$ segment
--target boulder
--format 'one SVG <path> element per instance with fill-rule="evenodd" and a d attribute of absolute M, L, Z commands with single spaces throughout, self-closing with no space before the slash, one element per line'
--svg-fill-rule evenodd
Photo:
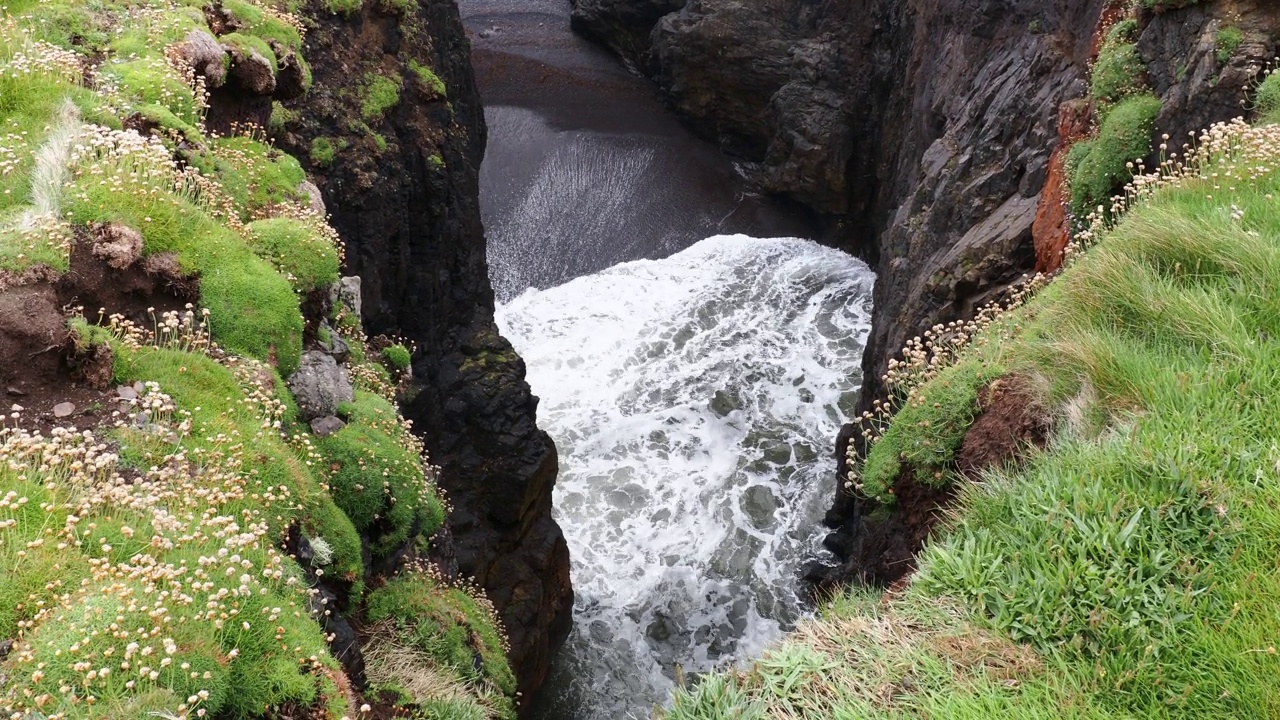
<path fill-rule="evenodd" d="M 320 189 L 313 183 L 308 180 L 304 180 L 296 188 L 299 193 L 305 195 L 308 199 L 308 208 L 323 218 L 326 214 L 326 207 Z"/>
<path fill-rule="evenodd" d="M 340 279 L 331 290 L 331 297 L 336 300 L 341 301 L 343 305 L 350 309 L 356 318 L 362 317 L 361 277 L 355 276 L 348 276 Z"/>
<path fill-rule="evenodd" d="M 316 338 L 317 349 L 334 358 L 339 364 L 345 362 L 350 352 L 349 346 L 337 332 L 333 330 L 327 321 L 321 321 L 320 327 L 325 332 L 317 333 L 327 339 Z"/>
<path fill-rule="evenodd" d="M 227 62 L 226 51 L 211 34 L 202 30 L 192 30 L 178 47 L 178 54 L 198 75 L 204 78 L 205 86 L 210 89 L 222 86 L 227 78 Z"/>
<path fill-rule="evenodd" d="M 302 355 L 298 370 L 289 378 L 287 383 L 297 402 L 301 419 L 308 421 L 336 414 L 340 403 L 354 401 L 354 390 L 348 371 L 336 362 L 333 357 L 320 351 L 308 351 Z"/>

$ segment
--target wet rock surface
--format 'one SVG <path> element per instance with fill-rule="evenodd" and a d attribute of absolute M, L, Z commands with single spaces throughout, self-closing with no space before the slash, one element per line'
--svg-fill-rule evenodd
<path fill-rule="evenodd" d="M 469 47 L 454 3 L 424 4 L 425 22 L 401 25 L 397 17 L 371 2 L 350 17 L 332 15 L 317 0 L 306 10 L 318 27 L 307 35 L 306 53 L 316 81 L 306 97 L 288 104 L 301 115 L 276 140 L 307 165 L 312 141 L 324 136 L 349 147 L 323 166 L 311 162 L 307 169 L 319 188 L 332 223 L 346 241 L 347 271 L 360 278 L 358 308 L 370 335 L 393 334 L 416 343 L 413 372 L 423 388 L 403 410 L 423 438 L 451 502 L 450 528 L 457 572 L 475 578 L 495 604 L 511 641 L 510 656 L 526 708 L 545 679 L 552 654 L 568 633 L 572 600 L 566 544 L 549 511 L 557 467 L 554 444 L 535 424 L 535 401 L 524 379 L 524 365 L 495 329 L 478 202 L 477 171 L 484 151 L 485 127 L 471 69 Z M 352 77 L 370 71 L 404 82 L 399 103 L 371 122 L 386 144 L 380 149 L 367 134 L 350 131 L 349 120 L 362 112 Z M 447 89 L 446 98 L 417 81 L 408 59 L 434 70 Z"/>

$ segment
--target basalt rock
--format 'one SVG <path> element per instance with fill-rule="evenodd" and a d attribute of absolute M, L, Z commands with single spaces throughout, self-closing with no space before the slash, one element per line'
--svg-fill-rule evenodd
<path fill-rule="evenodd" d="M 1074 141 L 1088 126 L 1088 67 L 1097 51 L 1104 0 L 691 0 L 655 20 L 658 4 L 616 0 L 574 0 L 575 29 L 601 42 L 655 81 L 669 104 L 697 131 L 743 159 L 742 165 L 763 189 L 790 196 L 826 215 L 829 229 L 822 241 L 866 258 L 877 270 L 872 331 L 863 363 L 863 409 L 885 393 L 880 378 L 903 342 L 935 324 L 969 316 L 1031 270 L 1055 268 L 1065 239 L 1064 180 L 1060 142 Z M 1177 150 L 1189 131 L 1248 112 L 1247 94 L 1266 58 L 1275 56 L 1280 7 L 1264 0 L 1226 0 L 1142 15 L 1137 42 L 1153 88 L 1163 101 L 1156 137 L 1167 132 Z M 839 491 L 830 521 L 848 535 L 839 546 L 863 545 L 864 518 L 872 509 L 868 502 Z M 1219 57 L 1218 31 L 1229 26 L 1241 29 L 1243 41 L 1226 59 Z M 839 437 L 840 475 L 846 446 L 858 434 L 850 426 Z"/>
<path fill-rule="evenodd" d="M 345 367 L 339 365 L 332 356 L 321 351 L 313 350 L 302 354 L 298 369 L 288 378 L 288 385 L 297 403 L 301 420 L 308 421 L 335 415 L 340 404 L 354 400 L 352 381 Z"/>
<path fill-rule="evenodd" d="M 527 714 L 550 668 L 551 656 L 568 635 L 572 604 L 567 545 L 550 512 L 557 465 L 555 446 L 535 422 L 536 401 L 525 379 L 525 365 L 495 328 L 478 199 L 478 170 L 487 137 L 466 40 L 456 6 L 452 2 L 422 3 L 411 23 L 370 2 L 349 17 L 330 14 L 318 0 L 306 6 L 313 23 L 304 51 L 316 80 L 306 97 L 286 104 L 300 114 L 276 139 L 300 160 L 320 190 L 332 223 L 345 240 L 347 270 L 360 278 L 359 310 L 368 334 L 402 336 L 415 344 L 413 374 L 420 389 L 402 410 L 422 436 L 453 507 L 449 521 L 453 552 L 446 565 L 476 580 L 494 603 L 511 641 L 510 660 L 519 680 L 522 713 Z M 400 102 L 358 129 L 349 120 L 362 115 L 359 78 L 370 72 L 401 82 Z M 443 98 L 408 66 L 411 60 L 434 71 L 448 90 Z M 337 150 L 332 160 L 306 162 L 315 139 L 326 137 Z"/>
<path fill-rule="evenodd" d="M 682 8 L 687 0 L 638 0 L 622 3 L 611 0 L 574 0 L 571 15 L 571 26 L 577 32 L 609 47 L 634 70 L 636 61 L 647 53 L 650 46 L 650 30 L 661 18 Z"/>

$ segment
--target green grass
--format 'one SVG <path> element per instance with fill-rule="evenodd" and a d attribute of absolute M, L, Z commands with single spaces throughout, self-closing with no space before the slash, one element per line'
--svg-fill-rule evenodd
<path fill-rule="evenodd" d="M 326 168 L 331 165 L 336 155 L 336 150 L 332 141 L 326 137 L 317 137 L 312 140 L 309 152 L 309 157 L 312 163 L 321 168 Z"/>
<path fill-rule="evenodd" d="M 337 665 L 328 657 L 322 632 L 305 611 L 306 593 L 296 582 L 301 574 L 272 547 L 287 526 L 297 521 L 331 538 L 351 537 L 354 554 L 333 561 L 359 574 L 360 554 L 353 527 L 339 514 L 315 512 L 333 504 L 269 424 L 263 428 L 261 389 L 205 356 L 173 349 L 131 349 L 117 343 L 115 375 L 118 382 L 157 381 L 174 402 L 174 409 L 150 411 L 147 429 L 121 428 L 115 431 L 121 464 L 141 471 L 128 485 L 96 478 L 78 467 L 38 462 L 27 469 L 10 454 L 0 473 L 1 485 L 28 500 L 14 507 L 0 507 L 0 558 L 13 558 L 15 548 L 28 548 L 15 563 L 4 562 L 5 581 L 0 592 L 0 624 L 32 619 L 30 601 L 44 599 L 47 609 L 25 632 L 31 654 L 6 667 L 13 673 L 0 703 L 48 692 L 54 700 L 45 710 L 68 712 L 74 717 L 141 717 L 152 709 L 172 708 L 203 691 L 200 707 L 222 718 L 254 718 L 268 705 L 317 702 L 322 687 L 314 670 Z M 88 573 L 89 562 L 135 568 L 133 573 Z M 116 669 L 95 679 L 67 658 L 89 659 L 88 667 Z M 92 693 L 102 705 L 86 714 L 85 698 Z M 175 596 L 167 578 L 186 590 Z M 30 537 L 44 543 L 31 552 Z M 105 633 L 105 618 L 117 625 Z M 150 679 L 139 667 L 155 669 Z M 198 602 L 182 601 L 187 592 Z"/>
<path fill-rule="evenodd" d="M 126 16 L 117 20 L 119 24 L 110 36 L 109 42 L 89 43 L 85 50 L 94 50 L 102 46 L 108 47 L 115 57 L 125 59 L 164 58 L 161 48 L 183 40 L 192 30 L 208 30 L 203 13 L 197 7 L 181 7 L 162 13 L 148 13 L 141 16 Z M 94 3 L 98 6 L 85 5 L 86 24 L 112 10 L 103 3 Z M 83 34 L 68 35 L 68 45 L 72 37 L 85 38 Z"/>
<path fill-rule="evenodd" d="M 284 218 L 271 218 L 250 223 L 247 227 L 250 246 L 258 256 L 270 262 L 289 279 L 295 289 L 301 293 L 329 287 L 338 281 L 339 273 L 339 262 L 337 250 L 332 241 L 320 231 L 316 222 Z"/>
<path fill-rule="evenodd" d="M 1225 26 L 1218 31 L 1215 38 L 1215 56 L 1219 63 L 1226 63 L 1233 57 L 1242 44 L 1244 39 L 1243 31 L 1239 28 L 1234 26 Z"/>
<path fill-rule="evenodd" d="M 187 125 L 195 125 L 200 121 L 199 111 L 194 94 L 178 74 L 162 56 L 151 55 L 140 59 L 123 62 L 110 63 L 104 67 L 103 72 L 117 80 L 123 93 L 135 106 L 156 105 L 163 106 Z"/>
<path fill-rule="evenodd" d="M 295 51 L 302 50 L 302 38 L 296 28 L 264 10 L 258 6 L 244 0 L 223 0 L 222 7 L 241 23 L 240 31 L 267 41 L 276 41 L 286 48 Z"/>
<path fill-rule="evenodd" d="M 374 120 L 382 118 L 388 110 L 399 104 L 401 85 L 399 81 L 374 73 L 367 73 L 361 87 L 361 115 L 366 120 Z"/>
<path fill-rule="evenodd" d="M 201 305 L 209 310 L 215 340 L 227 348 L 264 360 L 272 358 L 286 376 L 297 367 L 301 353 L 302 319 L 297 298 L 290 283 L 267 262 L 256 256 L 239 236 L 190 202 L 174 197 L 158 203 L 151 197 L 135 193 L 119 193 L 92 183 L 77 184 L 68 207 L 68 219 L 75 223 L 119 221 L 143 233 L 145 253 L 175 252 L 184 271 L 200 275 Z"/>
<path fill-rule="evenodd" d="M 334 434 L 314 440 L 322 456 L 334 500 L 369 541 L 375 557 L 385 557 L 414 535 L 429 537 L 443 524 L 444 511 L 432 485 L 426 480 L 418 449 L 390 403 L 368 392 L 356 391 L 356 401 L 339 408 L 348 425 Z"/>
<path fill-rule="evenodd" d="M 33 0 L 21 0 L 16 2 L 11 0 L 6 5 L 9 15 L 16 17 L 27 17 L 21 25 L 31 33 L 33 38 L 66 48 L 76 47 L 78 51 L 88 54 L 106 46 L 111 40 L 111 25 L 114 8 L 106 7 L 91 8 L 89 4 L 72 0 L 46 0 L 40 3 Z"/>
<path fill-rule="evenodd" d="M 1159 99 L 1152 95 L 1137 95 L 1122 100 L 1108 113 L 1100 128 L 1096 138 L 1075 143 L 1069 152 L 1066 163 L 1071 189 L 1071 207 L 1077 217 L 1083 217 L 1099 205 L 1108 206 L 1111 195 L 1134 175 L 1129 165 L 1148 155 L 1156 117 L 1161 107 Z"/>
<path fill-rule="evenodd" d="M 411 14 L 417 10 L 419 0 L 379 0 L 379 6 L 385 10 L 402 16 L 406 16 Z"/>
<path fill-rule="evenodd" d="M 1145 88 L 1144 79 L 1147 71 L 1134 43 L 1121 40 L 1117 38 L 1109 38 L 1099 53 L 1091 77 L 1091 94 L 1099 104 L 1101 112 L 1105 116 L 1109 108 L 1128 96 L 1143 92 Z"/>
<path fill-rule="evenodd" d="M 345 15 L 349 16 L 359 11 L 363 5 L 362 0 L 324 0 L 324 7 L 331 13 Z"/>
<path fill-rule="evenodd" d="M 398 576 L 368 595 L 366 616 L 371 623 L 383 623 L 388 630 L 385 640 L 423 654 L 435 669 L 445 669 L 475 686 L 487 689 L 486 695 L 500 718 L 514 718 L 514 702 L 516 679 L 507 662 L 504 639 L 498 633 L 491 607 L 477 600 L 464 589 L 443 585 L 424 572 Z"/>
<path fill-rule="evenodd" d="M 916 479 L 926 485 L 940 486 L 948 483 L 954 478 L 950 469 L 968 428 L 977 412 L 978 393 L 981 388 L 1002 374 L 1000 368 L 985 366 L 976 358 L 970 358 L 943 371 L 937 380 L 923 388 L 918 403 L 902 409 L 884 435 L 875 445 L 866 459 L 862 482 L 862 492 L 883 502 L 892 502 L 892 487 L 905 465 L 910 466 Z"/>
<path fill-rule="evenodd" d="M 447 88 L 445 84 L 431 68 L 420 64 L 415 60 L 409 59 L 408 66 L 425 89 L 433 96 L 439 99 L 443 99 L 447 98 Z"/>
<path fill-rule="evenodd" d="M 1280 121 L 1280 74 L 1272 72 L 1262 81 L 1257 89 L 1255 99 L 1255 107 L 1261 119 L 1265 122 L 1275 122 Z"/>
<path fill-rule="evenodd" d="M 392 367 L 399 371 L 403 372 L 409 369 L 411 361 L 411 354 L 408 348 L 401 344 L 397 343 L 387 347 L 383 351 L 383 356 Z"/>
<path fill-rule="evenodd" d="M 268 123 L 268 127 L 272 133 L 277 134 L 281 133 L 290 125 L 296 122 L 300 119 L 300 115 L 297 111 L 291 110 L 278 101 L 273 101 L 272 110 Z"/>
<path fill-rule="evenodd" d="M 1221 176 L 1255 167 L 1229 191 L 1215 190 L 1212 180 L 1186 179 L 1139 204 L 1047 289 L 1008 319 L 1022 330 L 972 349 L 954 373 L 971 363 L 1049 379 L 1047 405 L 1056 421 L 1056 438 L 1019 468 L 990 469 L 981 482 L 965 486 L 950 518 L 923 551 L 912 584 L 895 596 L 857 591 L 838 600 L 750 669 L 679 695 L 667 718 L 810 716 L 826 703 L 824 717 L 1033 718 L 1252 718 L 1280 716 L 1275 640 L 1280 636 L 1280 575 L 1275 571 L 1280 549 L 1280 379 L 1280 209 L 1271 199 L 1280 187 L 1280 134 L 1270 131 L 1239 143 L 1267 149 L 1264 156 L 1206 169 Z M 900 411 L 885 438 L 896 437 L 899 451 L 934 437 L 917 407 Z M 955 393 L 954 376 L 944 373 L 921 388 L 923 393 Z"/>
<path fill-rule="evenodd" d="M 359 391 L 355 402 L 340 408 L 347 427 L 321 440 L 297 419 L 297 407 L 282 378 L 296 369 L 302 347 L 301 295 L 329 287 L 338 277 L 340 252 L 332 228 L 306 215 L 302 165 L 265 143 L 257 130 L 222 138 L 206 135 L 200 103 L 159 51 L 195 29 L 208 30 L 201 4 L 191 0 L 138 3 L 10 0 L 0 32 L 0 271 L 41 266 L 67 271 L 70 240 L 96 223 L 122 223 L 142 233 L 146 257 L 164 254 L 199 285 L 201 315 L 220 350 L 210 352 L 207 337 L 166 331 L 156 343 L 134 332 L 67 319 L 78 348 L 112 344 L 115 383 L 156 382 L 145 405 L 107 416 L 93 435 L 32 436 L 0 427 L 0 637 L 18 640 L 0 668 L 0 714 L 78 719 L 201 716 L 233 720 L 258 718 L 277 710 L 336 718 L 353 715 L 340 673 L 308 604 L 307 584 L 323 579 L 353 618 L 362 615 L 366 578 L 364 557 L 381 559 L 402 546 L 423 547 L 444 524 L 446 511 L 418 440 L 387 399 L 395 395 L 387 365 L 407 369 L 410 352 L 398 344 L 376 359 L 367 351 L 357 317 L 338 322 L 354 349 L 349 367 Z M 514 717 L 514 681 L 491 609 L 465 592 L 432 582 L 418 606 L 431 620 L 381 617 L 388 625 L 410 628 L 415 657 L 436 653 L 410 680 L 419 717 Z M 256 1 L 224 0 L 241 29 L 221 39 L 277 60 L 267 42 L 300 51 L 299 25 Z M 399 85 L 371 79 L 364 100 L 378 117 L 398 103 Z M 306 569 L 283 553 L 286 538 L 298 532 L 314 551 Z M 151 141 L 114 131 L 135 114 L 161 129 Z M 312 162 L 327 166 L 346 144 L 313 144 Z M 277 131 L 291 120 L 283 106 L 272 111 Z M 111 414 L 116 403 L 106 399 L 90 408 Z M 31 45 L 37 38 L 63 48 Z"/>
<path fill-rule="evenodd" d="M 242 219 L 246 221 L 270 214 L 281 204 L 303 202 L 306 197 L 297 189 L 307 176 L 296 159 L 255 138 L 238 135 L 211 140 L 212 153 L 198 158 L 202 171 L 219 179 L 225 192 L 230 195 Z"/>
<path fill-rule="evenodd" d="M 248 56 L 253 53 L 257 53 L 270 63 L 273 75 L 278 71 L 278 61 L 275 54 L 265 40 L 255 35 L 242 32 L 234 32 L 219 37 L 220 43 L 236 49 L 244 56 Z"/>
<path fill-rule="evenodd" d="M 285 488 L 289 490 L 272 509 L 280 517 L 272 522 L 275 533 L 282 534 L 290 522 L 299 522 L 309 537 L 321 536 L 335 546 L 333 566 L 346 580 L 356 581 L 363 575 L 359 539 L 351 522 L 339 509 L 295 449 L 284 443 L 280 436 L 261 431 L 261 418 L 246 401 L 246 386 L 228 369 L 201 355 L 165 349 L 118 353 L 115 372 L 120 382 L 155 381 L 183 407 L 200 409 L 193 414 L 194 421 L 205 430 L 256 438 L 248 452 L 255 486 Z M 287 389 L 278 379 L 274 391 L 286 406 L 293 405 Z"/>

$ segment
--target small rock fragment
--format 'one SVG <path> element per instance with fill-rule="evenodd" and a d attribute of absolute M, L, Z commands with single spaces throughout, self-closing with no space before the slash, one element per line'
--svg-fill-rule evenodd
<path fill-rule="evenodd" d="M 75 404 L 68 402 L 64 402 L 58 404 L 53 407 L 53 413 L 56 418 L 64 418 L 69 416 L 75 412 Z"/>
<path fill-rule="evenodd" d="M 345 422 L 335 416 L 330 415 L 321 418 L 317 418 L 311 421 L 310 426 L 314 434 L 319 437 L 324 437 L 332 434 L 340 430 L 345 426 Z"/>
<path fill-rule="evenodd" d="M 133 387 L 127 386 L 121 386 L 117 388 L 117 394 L 120 399 L 125 400 L 133 400 L 138 397 L 138 393 Z"/>
<path fill-rule="evenodd" d="M 317 339 L 316 343 L 320 350 L 334 358 L 339 363 L 345 362 L 350 353 L 350 347 L 340 335 L 325 321 L 321 321 L 321 339 Z"/>

